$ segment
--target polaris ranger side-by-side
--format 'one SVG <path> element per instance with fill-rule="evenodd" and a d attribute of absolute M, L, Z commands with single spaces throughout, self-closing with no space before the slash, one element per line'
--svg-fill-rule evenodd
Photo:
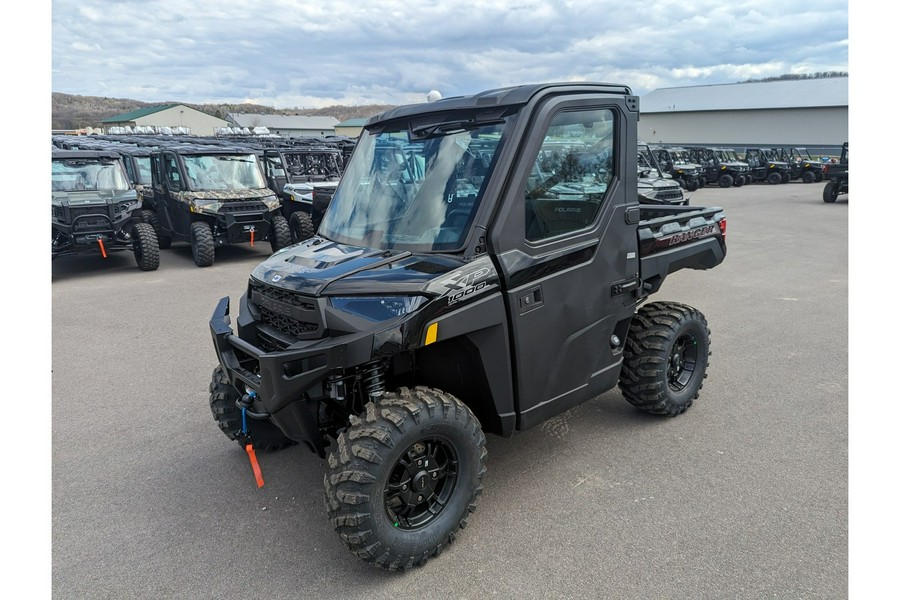
<path fill-rule="evenodd" d="M 211 266 L 215 258 L 215 248 L 225 244 L 269 240 L 273 252 L 291 244 L 288 222 L 280 213 L 281 204 L 274 192 L 267 188 L 256 154 L 249 149 L 185 145 L 156 149 L 150 155 L 153 193 L 143 213 L 144 220 L 152 225 L 163 245 L 168 246 L 173 241 L 189 241 L 195 263 L 201 267 Z"/>
<path fill-rule="evenodd" d="M 157 239 L 152 227 L 140 221 L 141 197 L 129 181 L 120 155 L 110 151 L 68 150 L 54 150 L 51 155 L 51 203 L 52 207 L 51 226 L 52 230 L 51 255 L 53 259 L 66 255 L 85 253 L 96 253 L 106 258 L 109 252 L 128 250 L 133 251 L 138 268 L 145 271 L 157 270 L 160 259 Z"/>
<path fill-rule="evenodd" d="M 810 183 L 821 182 L 824 178 L 823 171 L 824 165 L 812 157 L 807 148 L 789 147 L 785 147 L 775 150 L 778 154 L 779 160 L 786 162 L 790 166 L 792 180 L 800 179 L 805 183 Z"/>
<path fill-rule="evenodd" d="M 790 183 L 791 179 L 790 168 L 787 162 L 779 160 L 775 151 L 769 149 L 757 148 L 748 148 L 745 152 L 743 161 L 749 165 L 752 181 L 763 182 L 770 184 Z"/>
<path fill-rule="evenodd" d="M 318 226 L 324 213 L 320 205 L 327 206 L 339 181 L 343 166 L 341 151 L 336 147 L 309 144 L 292 147 L 277 147 L 264 150 L 264 169 L 269 187 L 279 193 L 282 203 L 282 213 L 288 221 L 290 226 L 292 241 L 296 242 L 310 238 Z M 317 195 L 319 202 L 315 202 Z"/>
<path fill-rule="evenodd" d="M 832 163 L 825 165 L 824 172 L 824 178 L 828 180 L 823 190 L 823 201 L 827 203 L 834 203 L 837 199 L 839 195 L 848 193 L 849 181 L 849 163 L 848 142 L 843 142 L 839 163 Z"/>
<path fill-rule="evenodd" d="M 485 472 L 485 432 L 506 436 L 523 431 L 615 387 L 640 410 L 659 415 L 679 415 L 697 399 L 707 371 L 710 341 L 706 319 L 697 309 L 672 301 L 644 303 L 676 269 L 712 269 L 725 258 L 726 219 L 722 209 L 638 203 L 638 100 L 625 85 L 562 83 L 520 86 L 392 109 L 369 119 L 316 236 L 274 254 L 254 269 L 235 315 L 226 296 L 216 306 L 209 324 L 218 361 L 210 385 L 210 407 L 220 429 L 255 457 L 255 449 L 274 450 L 299 441 L 328 462 L 324 482 L 327 516 L 344 544 L 360 559 L 390 570 L 421 565 L 454 540 L 476 506 Z"/>
<path fill-rule="evenodd" d="M 700 165 L 690 162 L 688 150 L 678 147 L 667 147 L 651 145 L 649 149 L 658 162 L 663 171 L 669 174 L 687 191 L 692 192 L 706 185 L 706 178 Z"/>
<path fill-rule="evenodd" d="M 733 187 L 739 187 L 750 182 L 752 179 L 749 166 L 744 162 L 740 161 L 735 151 L 729 148 L 691 147 L 689 153 L 692 162 L 702 166 L 707 183 L 717 183 L 721 188 Z"/>

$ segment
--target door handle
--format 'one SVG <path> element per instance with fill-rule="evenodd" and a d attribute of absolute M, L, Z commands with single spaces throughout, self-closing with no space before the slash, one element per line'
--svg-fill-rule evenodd
<path fill-rule="evenodd" d="M 538 285 L 516 295 L 519 309 L 519 314 L 521 315 L 531 311 L 540 307 L 543 305 L 543 295 L 541 286 Z"/>

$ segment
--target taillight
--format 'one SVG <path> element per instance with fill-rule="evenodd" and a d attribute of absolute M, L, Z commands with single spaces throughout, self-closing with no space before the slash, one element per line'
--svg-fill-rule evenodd
<path fill-rule="evenodd" d="M 828 173 L 828 165 L 824 165 L 823 168 L 823 175 Z"/>
<path fill-rule="evenodd" d="M 725 239 L 726 235 L 726 218 L 722 218 L 718 223 L 720 228 L 720 230 L 723 240 Z"/>

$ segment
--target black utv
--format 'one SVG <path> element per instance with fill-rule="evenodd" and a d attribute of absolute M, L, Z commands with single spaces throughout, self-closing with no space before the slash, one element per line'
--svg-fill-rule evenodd
<path fill-rule="evenodd" d="M 788 163 L 777 159 L 777 154 L 772 150 L 760 148 L 748 148 L 745 152 L 743 161 L 749 165 L 752 181 L 757 182 L 764 182 L 771 184 L 789 183 L 791 180 L 791 173 Z"/>
<path fill-rule="evenodd" d="M 98 254 L 104 258 L 111 252 L 126 250 L 133 251 L 138 268 L 145 271 L 157 270 L 160 260 L 158 242 L 153 228 L 140 221 L 141 197 L 128 180 L 120 155 L 111 151 L 53 150 L 51 157 L 52 170 L 51 175 L 52 232 L 51 255 L 53 259 L 65 255 L 84 253 Z"/>
<path fill-rule="evenodd" d="M 686 149 L 678 147 L 666 147 L 654 145 L 649 145 L 650 150 L 664 172 L 669 174 L 683 188 L 690 192 L 694 191 L 706 185 L 706 177 L 701 166 L 690 161 L 689 154 Z"/>
<path fill-rule="evenodd" d="M 291 244 L 291 236 L 287 221 L 281 213 L 281 203 L 274 192 L 268 189 L 256 153 L 247 149 L 183 144 L 154 150 L 151 154 L 152 195 L 142 217 L 153 226 L 162 245 L 167 246 L 173 241 L 189 242 L 195 263 L 202 268 L 212 265 L 215 258 L 215 248 L 222 245 L 268 240 L 274 252 Z"/>
<path fill-rule="evenodd" d="M 507 437 L 532 427 L 618 385 L 625 399 L 644 412 L 671 417 L 686 411 L 697 398 L 706 376 L 710 344 L 708 323 L 697 309 L 672 301 L 645 302 L 674 270 L 713 268 L 724 259 L 726 223 L 722 209 L 642 204 L 637 200 L 639 100 L 626 85 L 567 83 L 512 87 L 393 109 L 369 119 L 316 236 L 273 255 L 253 270 L 237 311 L 226 296 L 214 310 L 209 326 L 218 361 L 209 387 L 211 411 L 220 429 L 255 457 L 255 449 L 277 449 L 299 441 L 327 461 L 324 483 L 327 517 L 352 555 L 391 571 L 420 565 L 454 541 L 476 507 L 485 474 L 486 432 Z"/>
<path fill-rule="evenodd" d="M 848 163 L 849 158 L 848 153 L 848 142 L 844 142 L 838 163 L 830 163 L 825 166 L 824 173 L 824 178 L 828 180 L 823 190 L 823 200 L 827 203 L 834 203 L 837 199 L 839 195 L 848 193 L 849 174 Z"/>
<path fill-rule="evenodd" d="M 746 163 L 741 161 L 734 150 L 729 148 L 699 147 L 690 147 L 689 154 L 691 162 L 701 165 L 707 183 L 716 183 L 722 188 L 743 186 L 751 181 L 750 167 Z"/>
<path fill-rule="evenodd" d="M 790 170 L 791 180 L 795 180 L 799 179 L 806 183 L 822 182 L 824 178 L 824 164 L 814 159 L 810 154 L 806 148 L 788 147 L 776 149 L 779 160 L 788 163 Z"/>
<path fill-rule="evenodd" d="M 282 202 L 282 214 L 288 221 L 293 242 L 301 241 L 312 237 L 321 220 L 340 179 L 343 167 L 343 159 L 339 147 L 319 144 L 272 148 L 264 150 L 263 160 L 268 186 L 279 194 Z"/>

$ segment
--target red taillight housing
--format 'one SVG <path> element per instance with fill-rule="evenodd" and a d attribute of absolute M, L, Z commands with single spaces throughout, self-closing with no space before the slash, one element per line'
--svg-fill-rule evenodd
<path fill-rule="evenodd" d="M 827 164 L 823 166 L 823 175 L 826 175 L 828 171 L 828 166 Z"/>
<path fill-rule="evenodd" d="M 725 239 L 726 235 L 726 218 L 722 218 L 718 223 L 723 240 Z"/>

